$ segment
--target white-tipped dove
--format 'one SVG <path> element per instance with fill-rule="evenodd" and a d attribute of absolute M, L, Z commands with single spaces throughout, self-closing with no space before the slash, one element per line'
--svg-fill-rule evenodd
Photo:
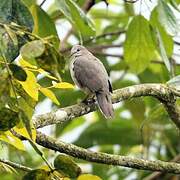
<path fill-rule="evenodd" d="M 104 66 L 100 60 L 98 59 L 90 52 L 83 46 L 80 45 L 76 45 L 72 47 L 71 51 L 71 55 L 70 70 L 71 76 L 75 84 L 87 94 L 89 95 L 92 94 L 96 96 L 99 107 L 101 111 L 107 119 L 108 118 L 112 118 L 114 113 L 111 99 L 112 87 L 108 77 L 108 75 Z"/>

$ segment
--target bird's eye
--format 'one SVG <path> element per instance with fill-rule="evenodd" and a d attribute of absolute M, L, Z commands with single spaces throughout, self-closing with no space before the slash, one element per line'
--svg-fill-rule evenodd
<path fill-rule="evenodd" d="M 81 51 L 79 50 L 81 49 L 77 49 L 77 52 Z"/>

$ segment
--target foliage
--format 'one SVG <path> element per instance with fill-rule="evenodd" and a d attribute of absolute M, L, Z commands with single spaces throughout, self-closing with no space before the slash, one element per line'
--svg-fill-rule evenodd
<path fill-rule="evenodd" d="M 74 178 L 78 180 L 85 180 L 114 179 L 111 177 L 118 177 L 115 179 L 124 179 L 132 174 L 136 179 L 141 179 L 149 174 L 149 172 L 125 169 L 92 163 L 79 160 L 74 161 L 67 156 L 57 156 L 49 150 L 37 148 L 35 144 L 36 136 L 36 131 L 32 121 L 33 116 L 39 106 L 45 103 L 47 99 L 51 102 L 47 111 L 61 107 L 69 106 L 83 99 L 84 95 L 79 90 L 75 90 L 68 70 L 69 50 L 76 41 L 88 47 L 103 63 L 112 79 L 113 89 L 117 89 L 131 85 L 146 83 L 165 83 L 174 88 L 180 89 L 180 65 L 178 61 L 179 51 L 178 33 L 180 28 L 177 19 L 180 15 L 179 0 L 157 0 L 153 2 L 146 0 L 129 3 L 125 1 L 113 0 L 102 1 L 98 0 L 89 2 L 82 0 L 58 0 L 52 1 L 46 0 L 45 4 L 49 4 L 48 8 L 34 0 L 0 0 L 0 102 L 0 140 L 3 145 L 0 151 L 0 155 L 7 157 L 11 161 L 35 168 L 26 174 L 20 170 L 17 175 L 11 168 L 0 164 L 0 173 L 3 180 L 17 179 L 21 176 L 25 179 L 49 179 L 55 176 L 65 179 Z M 180 148 L 179 135 L 162 105 L 151 97 L 135 99 L 120 103 L 115 107 L 115 118 L 111 121 L 106 121 L 99 111 L 92 113 L 88 116 L 79 117 L 70 122 L 55 126 L 51 133 L 58 138 L 65 138 L 76 145 L 86 148 L 94 148 L 100 151 L 114 154 L 140 156 L 150 159 L 160 159 L 168 161 L 178 154 Z M 14 134 L 17 133 L 30 141 L 31 148 Z M 56 171 L 52 172 L 51 167 L 48 163 L 53 157 Z M 43 167 L 43 159 L 48 166 Z M 62 161 L 61 157 L 65 157 L 66 161 Z M 86 170 L 86 164 L 91 167 Z"/>

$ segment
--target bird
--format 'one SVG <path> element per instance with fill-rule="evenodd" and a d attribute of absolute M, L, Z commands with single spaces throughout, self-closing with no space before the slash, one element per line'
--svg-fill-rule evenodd
<path fill-rule="evenodd" d="M 76 85 L 89 96 L 96 96 L 97 102 L 100 110 L 105 117 L 106 119 L 113 118 L 114 114 L 114 111 L 111 98 L 112 88 L 112 86 L 108 76 L 108 74 L 102 62 L 83 46 L 81 45 L 75 45 L 71 48 L 70 59 L 70 66 L 69 64 L 70 72 L 71 76 L 75 84 Z"/>

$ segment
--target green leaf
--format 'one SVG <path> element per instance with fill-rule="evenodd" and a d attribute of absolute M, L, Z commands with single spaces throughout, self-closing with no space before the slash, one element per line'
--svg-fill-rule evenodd
<path fill-rule="evenodd" d="M 160 53 L 161 57 L 165 64 L 169 72 L 171 71 L 171 65 L 167 56 L 166 52 L 162 39 L 159 31 L 158 30 L 157 28 L 156 30 L 157 36 L 159 48 Z"/>
<path fill-rule="evenodd" d="M 23 35 L 19 36 L 20 35 L 17 36 L 14 31 L 9 28 L 7 24 L 9 24 L 13 22 L 21 26 L 25 26 L 29 31 L 32 31 L 33 27 L 33 21 L 32 16 L 28 9 L 24 4 L 19 1 L 21 0 L 2 0 L 0 4 L 0 23 L 4 24 L 4 27 L 1 26 L 0 29 L 0 39 L 1 49 L 0 58 L 4 54 L 8 61 L 10 62 L 14 60 L 18 55 L 19 51 L 19 49 L 25 42 L 27 38 L 27 37 Z M 17 43 L 17 39 L 18 37 L 18 41 Z"/>
<path fill-rule="evenodd" d="M 50 176 L 49 178 L 50 172 L 43 169 L 36 169 L 34 170 L 33 170 L 29 172 L 26 174 L 25 175 L 22 179 L 23 180 L 50 180 Z"/>
<path fill-rule="evenodd" d="M 19 122 L 19 120 L 18 113 L 13 111 L 10 109 L 3 107 L 4 108 L 0 109 L 0 131 L 6 131 L 17 125 Z"/>
<path fill-rule="evenodd" d="M 25 45 L 21 47 L 20 53 L 23 59 L 27 59 L 31 60 L 31 59 L 39 57 L 43 54 L 45 50 L 45 46 L 43 42 L 40 40 L 36 40 L 29 42 L 25 44 Z"/>
<path fill-rule="evenodd" d="M 64 177 L 77 178 L 81 172 L 81 170 L 79 166 L 73 161 L 71 157 L 64 154 L 60 154 L 55 158 L 54 162 L 54 166 L 57 170 L 58 171 L 63 174 L 64 174 Z"/>
<path fill-rule="evenodd" d="M 9 67 L 13 75 L 13 77 L 20 81 L 26 81 L 27 75 L 24 69 L 21 67 L 17 65 L 13 64 L 9 64 Z"/>
<path fill-rule="evenodd" d="M 177 21 L 176 17 L 173 12 L 170 8 L 168 4 L 168 3 L 163 0 L 160 0 L 157 7 L 158 11 L 158 15 L 160 23 L 164 26 L 167 32 L 171 35 L 176 35 L 178 33 L 179 29 L 179 25 Z"/>
<path fill-rule="evenodd" d="M 92 124 L 87 128 L 84 131 L 80 136 L 74 143 L 75 144 L 82 147 L 87 148 L 91 147 L 95 145 L 115 144 L 118 144 L 123 146 L 127 146 L 136 145 L 140 144 L 140 138 L 139 131 L 135 129 L 136 125 L 132 120 L 123 120 L 118 117 L 117 120 L 110 122 L 109 122 L 108 126 L 105 122 L 99 121 Z M 126 134 L 126 137 L 121 136 L 122 134 Z"/>
<path fill-rule="evenodd" d="M 131 113 L 133 117 L 138 124 L 141 124 L 145 117 L 145 106 L 144 101 L 140 98 L 135 98 L 137 99 L 130 100 L 125 102 L 125 106 Z M 138 108 L 138 112 L 137 110 Z"/>
<path fill-rule="evenodd" d="M 173 86 L 176 88 L 180 90 L 180 75 L 179 75 L 177 76 L 176 76 L 171 79 L 167 82 L 168 85 Z"/>
<path fill-rule="evenodd" d="M 167 34 L 167 33 L 163 26 L 160 24 L 158 16 L 158 8 L 156 8 L 158 7 L 154 8 L 151 14 L 150 21 L 150 22 L 153 27 L 153 28 L 158 29 L 159 32 L 166 51 L 168 57 L 171 57 L 173 52 L 174 43 L 173 41 L 173 37 L 171 35 Z M 154 40 L 157 48 L 157 33 L 154 33 L 154 37 L 155 35 Z"/>
<path fill-rule="evenodd" d="M 153 59 L 155 55 L 154 50 L 155 52 L 155 48 L 153 42 L 153 41 L 150 30 L 149 23 L 143 16 L 139 15 L 137 16 L 135 16 L 129 25 L 126 35 L 126 38 L 124 46 L 124 57 L 126 62 L 130 68 L 130 70 L 134 72 L 139 73 L 145 70 L 149 64 L 152 59 Z"/>
<path fill-rule="evenodd" d="M 54 83 L 52 87 L 51 85 L 51 88 L 66 89 L 70 89 L 69 88 L 71 89 L 75 87 L 71 84 L 66 82 L 61 82 L 59 83 Z"/>
<path fill-rule="evenodd" d="M 55 95 L 52 91 L 46 88 L 44 88 L 40 87 L 40 89 L 41 93 L 42 93 L 47 97 L 52 100 L 55 104 L 60 105 L 60 104 Z"/>
<path fill-rule="evenodd" d="M 5 131 L 7 132 L 0 133 L 0 140 L 5 142 L 17 148 L 17 149 L 25 151 L 25 148 L 23 142 L 18 138 L 13 135 L 10 131 Z"/>
<path fill-rule="evenodd" d="M 80 32 L 84 39 L 92 37 L 95 35 L 95 32 L 92 26 L 92 24 L 85 14 L 81 9 L 74 1 L 70 0 L 56 0 L 55 2 L 60 11 L 64 14 L 69 21 L 73 24 L 78 31 L 80 31 Z"/>
<path fill-rule="evenodd" d="M 27 7 L 31 7 L 32 5 L 36 4 L 36 0 L 21 0 Z"/>
<path fill-rule="evenodd" d="M 30 30 L 31 32 L 33 28 L 33 23 L 32 16 L 27 7 L 19 0 L 1 0 L 0 7 L 0 21 L 1 23 L 5 23 L 7 24 L 13 22 L 19 25 L 24 26 Z"/>
<path fill-rule="evenodd" d="M 37 5 L 32 5 L 30 9 L 34 19 L 34 26 L 33 33 L 34 33 L 41 37 L 54 36 L 56 38 L 55 45 L 55 46 L 58 51 L 59 46 L 59 42 L 56 28 L 54 23 L 47 13 L 40 7 Z"/>

